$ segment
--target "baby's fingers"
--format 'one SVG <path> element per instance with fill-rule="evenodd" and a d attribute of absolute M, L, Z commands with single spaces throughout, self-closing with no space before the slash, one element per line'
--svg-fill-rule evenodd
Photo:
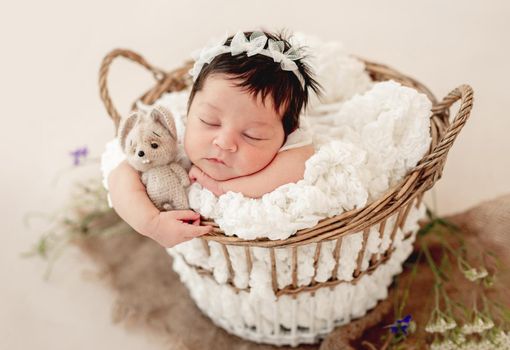
<path fill-rule="evenodd" d="M 173 218 L 182 221 L 194 221 L 198 219 L 200 219 L 200 214 L 195 212 L 191 210 L 174 210 L 166 213 L 172 217 Z"/>
<path fill-rule="evenodd" d="M 188 176 L 191 181 L 191 182 L 195 182 L 197 179 L 197 168 L 196 166 L 192 166 L 188 174 Z"/>
<path fill-rule="evenodd" d="M 204 226 L 190 225 L 186 225 L 185 229 L 184 230 L 184 236 L 188 238 L 192 238 L 201 236 L 212 232 L 212 226 Z"/>

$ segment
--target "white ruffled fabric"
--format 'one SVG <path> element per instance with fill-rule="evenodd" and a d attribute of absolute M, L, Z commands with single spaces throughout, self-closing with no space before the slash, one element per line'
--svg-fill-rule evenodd
<path fill-rule="evenodd" d="M 254 239 L 264 237 L 275 240 L 288 238 L 298 230 L 316 225 L 319 220 L 339 214 L 344 211 L 362 207 L 399 181 L 422 157 L 430 145 L 429 123 L 431 103 L 425 95 L 392 81 L 369 84 L 367 73 L 361 74 L 363 63 L 347 55 L 339 45 L 318 43 L 309 39 L 308 46 L 314 45 L 315 59 L 312 64 L 320 67 L 318 79 L 328 91 L 335 91 L 334 96 L 326 95 L 324 100 L 336 102 L 312 106 L 306 118 L 312 132 L 316 152 L 307 162 L 303 180 L 282 186 L 258 199 L 246 198 L 240 193 L 228 192 L 218 198 L 195 182 L 188 190 L 190 207 L 204 216 L 215 220 L 226 235 L 235 235 L 244 239 Z M 174 115 L 180 143 L 181 161 L 185 167 L 190 165 L 183 151 L 182 141 L 186 123 L 186 107 L 189 90 L 165 94 L 156 102 L 168 108 Z M 108 175 L 125 157 L 115 139 L 107 144 L 101 163 L 105 188 Z M 355 89 L 361 91 L 353 96 Z M 341 88 L 342 82 L 348 85 Z"/>
<path fill-rule="evenodd" d="M 364 93 L 371 87 L 373 83 L 365 70 L 365 66 L 363 62 L 353 57 L 345 51 L 342 44 L 338 42 L 326 42 L 321 40 L 317 37 L 296 32 L 291 39 L 291 44 L 303 45 L 309 48 L 309 56 L 306 57 L 306 61 L 311 67 L 324 93 L 320 99 L 314 94 L 310 95 L 309 111 L 314 115 L 338 110 L 340 104 L 357 94 Z"/>
<path fill-rule="evenodd" d="M 431 103 L 425 95 L 392 81 L 375 83 L 372 88 L 362 95 L 356 95 L 342 104 L 337 112 L 308 117 L 314 137 L 314 141 L 317 151 L 307 162 L 303 181 L 282 186 L 258 199 L 248 198 L 239 193 L 232 192 L 216 197 L 196 183 L 191 186 L 189 192 L 190 206 L 204 216 L 214 219 L 226 235 L 234 235 L 246 239 L 265 237 L 272 239 L 284 239 L 294 234 L 297 230 L 314 226 L 321 219 L 339 214 L 345 211 L 365 206 L 403 178 L 408 171 L 422 158 L 430 144 L 429 123 Z"/>

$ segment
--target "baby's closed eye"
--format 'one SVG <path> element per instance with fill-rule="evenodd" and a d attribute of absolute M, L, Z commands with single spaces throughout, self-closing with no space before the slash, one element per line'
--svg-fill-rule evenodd
<path fill-rule="evenodd" d="M 245 133 L 242 135 L 252 140 L 259 141 L 267 140 L 268 139 L 260 137 L 254 136 L 252 136 L 246 133 Z"/>
<path fill-rule="evenodd" d="M 212 121 L 207 121 L 201 118 L 198 119 L 204 124 L 210 126 L 220 126 L 222 125 L 218 123 L 220 122 Z"/>
<path fill-rule="evenodd" d="M 242 133 L 242 135 L 247 138 L 254 141 L 262 141 L 271 139 L 269 137 L 265 137 L 255 133 L 251 132 L 246 132 Z M 204 124 L 210 127 L 221 127 L 221 123 L 214 121 L 208 120 L 204 118 L 199 118 L 200 121 Z"/>

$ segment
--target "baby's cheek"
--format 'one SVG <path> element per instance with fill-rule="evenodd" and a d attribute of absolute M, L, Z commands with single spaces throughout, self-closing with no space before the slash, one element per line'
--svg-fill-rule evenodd
<path fill-rule="evenodd" d="M 192 137 L 191 137 L 186 134 L 185 135 L 184 140 L 183 145 L 184 143 L 184 150 L 186 155 L 192 162 L 195 160 L 196 156 L 196 150 L 197 148 L 193 141 Z"/>
<path fill-rule="evenodd" d="M 267 151 L 267 150 L 263 152 L 259 150 L 256 150 L 249 153 L 243 160 L 245 172 L 249 173 L 253 173 L 261 170 L 270 163 L 276 153 L 272 151 Z"/>

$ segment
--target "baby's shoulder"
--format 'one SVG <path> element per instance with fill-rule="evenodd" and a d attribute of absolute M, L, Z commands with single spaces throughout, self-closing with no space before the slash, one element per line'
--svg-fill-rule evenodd
<path fill-rule="evenodd" d="M 294 161 L 299 163 L 302 162 L 306 162 L 315 152 L 315 148 L 313 144 L 306 144 L 306 145 L 295 147 L 279 152 L 277 156 L 278 158 L 283 159 L 287 161 Z"/>
<path fill-rule="evenodd" d="M 314 144 L 313 141 L 312 133 L 305 119 L 302 118 L 300 122 L 300 127 L 295 130 L 287 136 L 287 139 L 283 146 L 280 148 L 279 152 L 287 151 L 288 150 Z"/>

